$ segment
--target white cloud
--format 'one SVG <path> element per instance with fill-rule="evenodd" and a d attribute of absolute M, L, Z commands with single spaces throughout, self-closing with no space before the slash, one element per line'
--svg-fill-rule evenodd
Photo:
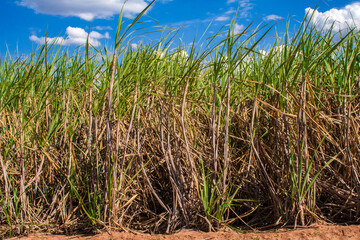
<path fill-rule="evenodd" d="M 280 46 L 275 46 L 274 49 L 276 52 L 282 53 L 285 49 L 285 45 L 278 45 Z M 289 47 L 286 48 L 289 49 Z"/>
<path fill-rule="evenodd" d="M 105 30 L 112 30 L 114 29 L 110 26 L 96 26 L 92 28 L 98 30 L 100 31 Z"/>
<path fill-rule="evenodd" d="M 274 21 L 282 19 L 284 19 L 280 16 L 276 15 L 272 14 L 273 15 L 269 15 L 263 18 L 265 21 Z"/>
<path fill-rule="evenodd" d="M 141 12 L 148 4 L 147 0 L 80 0 L 19 0 L 18 4 L 22 6 L 34 9 L 36 13 L 40 13 L 52 15 L 71 16 L 75 16 L 88 21 L 91 21 L 96 18 L 105 19 L 109 18 L 116 14 L 120 13 L 120 12 L 125 1 L 126 3 L 124 9 L 124 16 L 128 18 L 133 17 L 137 14 Z"/>
<path fill-rule="evenodd" d="M 65 46 L 74 45 L 81 45 L 86 43 L 88 37 L 88 33 L 83 29 L 82 28 L 74 27 L 69 26 L 68 28 L 67 26 L 66 33 L 67 37 L 66 38 L 62 37 L 38 37 L 35 35 L 31 35 L 29 39 L 34 42 L 38 43 L 39 44 L 44 44 L 45 42 L 50 43 L 57 44 L 61 44 Z M 91 31 L 89 37 L 89 43 L 96 47 L 100 46 L 101 44 L 99 40 L 102 39 L 106 39 L 110 38 L 108 31 L 104 34 L 95 31 Z"/>
<path fill-rule="evenodd" d="M 193 25 L 201 23 L 206 23 L 211 21 L 211 19 L 209 18 L 205 19 L 197 19 L 187 20 L 183 21 L 175 22 L 168 24 L 168 26 L 175 27 L 181 26 L 182 27 L 186 26 Z"/>
<path fill-rule="evenodd" d="M 215 18 L 215 21 L 226 21 L 230 19 L 230 17 L 225 15 L 221 15 L 223 16 L 217 16 L 219 17 Z"/>
<path fill-rule="evenodd" d="M 29 38 L 30 40 L 39 44 L 44 44 L 46 39 L 46 42 L 49 44 L 55 43 L 53 44 L 60 44 L 64 42 L 64 38 L 62 37 L 53 37 L 55 38 L 47 37 L 48 38 L 42 37 L 38 37 L 35 35 L 31 35 Z"/>
<path fill-rule="evenodd" d="M 174 51 L 169 50 L 168 48 L 164 49 L 159 48 L 155 53 L 158 58 L 162 59 L 166 57 L 168 57 L 172 59 L 178 59 L 176 60 L 182 59 L 186 59 L 189 55 L 186 50 L 177 50 L 177 49 Z"/>
<path fill-rule="evenodd" d="M 229 10 L 225 12 L 225 15 L 230 15 L 237 12 L 235 11 L 237 10 L 235 10 L 231 8 Z"/>
<path fill-rule="evenodd" d="M 179 56 L 181 58 L 187 58 L 189 56 L 187 52 L 185 50 L 181 50 L 181 51 L 175 53 L 174 56 L 175 57 Z"/>
<path fill-rule="evenodd" d="M 228 21 L 230 19 L 231 15 L 233 15 L 236 11 L 232 8 L 231 8 L 223 14 L 215 18 L 215 21 Z"/>
<path fill-rule="evenodd" d="M 236 23 L 234 29 L 234 34 L 239 34 L 245 27 L 245 26 L 241 24 L 241 25 Z"/>
<path fill-rule="evenodd" d="M 239 8 L 238 17 L 242 18 L 246 18 L 250 16 L 250 11 L 254 8 L 254 4 L 250 2 L 252 1 L 250 0 L 227 0 L 227 4 L 238 3 Z"/>
<path fill-rule="evenodd" d="M 239 5 L 239 7 L 244 7 L 253 6 L 253 3 L 252 5 L 251 0 L 227 0 L 227 4 L 238 3 Z"/>
<path fill-rule="evenodd" d="M 239 2 L 239 6 L 242 7 L 246 7 L 254 5 L 250 3 L 250 0 L 239 0 L 241 1 L 237 1 Z"/>
<path fill-rule="evenodd" d="M 258 51 L 260 55 L 260 56 L 264 57 L 266 57 L 264 56 L 268 54 L 266 50 L 260 50 Z"/>
<path fill-rule="evenodd" d="M 319 28 L 324 27 L 324 30 L 329 30 L 334 23 L 334 30 L 337 31 L 345 29 L 349 27 L 355 27 L 360 28 L 360 2 L 355 2 L 344 7 L 340 9 L 333 8 L 325 12 L 320 12 L 317 10 L 310 8 L 306 8 L 304 13 L 308 13 L 308 20 L 311 16 L 313 14 L 311 21 L 314 24 Z"/>

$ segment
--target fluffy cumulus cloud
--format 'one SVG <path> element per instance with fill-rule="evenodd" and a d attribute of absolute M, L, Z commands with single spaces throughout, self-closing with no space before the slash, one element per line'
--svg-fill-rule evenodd
<path fill-rule="evenodd" d="M 272 14 L 273 15 L 269 15 L 263 18 L 265 21 L 274 21 L 284 19 L 280 16 L 276 15 Z"/>
<path fill-rule="evenodd" d="M 237 24 L 236 22 L 234 29 L 234 34 L 238 34 L 244 30 L 245 28 L 245 26 L 241 24 Z"/>
<path fill-rule="evenodd" d="M 90 21 L 96 18 L 106 19 L 116 14 L 120 13 L 122 7 L 125 2 L 124 11 L 124 16 L 129 18 L 134 16 L 139 13 L 150 3 L 146 0 L 79 0 L 20 0 L 18 3 L 19 5 L 33 9 L 38 13 L 48 14 L 52 15 L 71 16 L 75 16 L 85 20 Z"/>
<path fill-rule="evenodd" d="M 61 44 L 65 46 L 75 45 L 78 46 L 86 43 L 88 36 L 88 32 L 81 28 L 68 26 L 70 27 L 67 27 L 66 32 L 67 37 L 66 38 L 62 37 L 49 37 L 47 38 L 43 37 L 39 37 L 35 35 L 30 35 L 30 40 L 39 44 L 44 44 L 45 42 L 50 43 L 57 44 Z M 109 33 L 102 34 L 96 31 L 91 31 L 89 37 L 89 43 L 96 47 L 100 46 L 101 44 L 99 40 L 102 39 L 106 39 L 110 38 Z"/>
<path fill-rule="evenodd" d="M 353 28 L 355 27 L 358 28 L 360 27 L 360 2 L 355 2 L 344 7 L 340 9 L 333 8 L 325 12 L 320 12 L 317 10 L 310 8 L 305 8 L 305 13 L 308 13 L 308 19 L 313 15 L 311 22 L 315 24 L 319 28 L 323 28 L 328 31 L 334 23 L 334 30 L 337 31 L 347 29 L 348 27 Z"/>

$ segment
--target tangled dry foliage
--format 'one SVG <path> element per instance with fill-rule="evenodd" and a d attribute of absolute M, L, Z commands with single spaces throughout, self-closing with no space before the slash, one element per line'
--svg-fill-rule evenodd
<path fill-rule="evenodd" d="M 92 52 L 87 44 L 84 53 L 76 52 L 71 56 L 52 45 L 46 44 L 35 54 L 26 58 L 6 59 L 1 63 L 0 88 L 1 93 L 0 106 L 0 221 L 2 225 L 2 236 L 56 228 L 68 232 L 78 229 L 85 231 L 104 228 L 162 233 L 169 233 L 184 227 L 205 230 L 214 230 L 223 226 L 239 229 L 258 229 L 287 225 L 307 225 L 314 222 L 355 223 L 359 222 L 360 188 L 359 174 L 360 146 L 359 90 L 359 34 L 353 30 L 340 37 L 331 31 L 319 32 L 305 21 L 293 38 L 281 42 L 277 38 L 273 47 L 263 54 L 256 47 L 266 34 L 266 28 L 251 30 L 251 25 L 238 35 L 233 34 L 234 20 L 225 39 L 215 43 L 220 33 L 209 39 L 203 47 L 186 49 L 189 55 L 184 55 L 181 47 L 172 50 L 165 37 L 157 43 L 131 48 L 127 42 L 118 42 L 112 56 L 106 51 Z"/>

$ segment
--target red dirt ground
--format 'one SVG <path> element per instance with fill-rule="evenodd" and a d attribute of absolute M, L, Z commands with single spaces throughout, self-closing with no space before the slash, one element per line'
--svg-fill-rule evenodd
<path fill-rule="evenodd" d="M 286 229 L 274 230 L 262 232 L 248 232 L 244 234 L 236 232 L 215 232 L 207 233 L 195 231 L 185 230 L 169 235 L 159 235 L 139 234 L 120 232 L 103 233 L 95 235 L 76 235 L 72 236 L 58 235 L 50 235 L 43 233 L 33 234 L 26 236 L 14 238 L 9 238 L 12 240 L 18 239 L 23 240 L 43 240 L 47 239 L 56 240 L 108 240 L 112 239 L 127 240 L 185 240 L 218 240 L 222 239 L 237 240 L 275 240 L 279 239 L 292 240 L 332 240 L 330 239 L 339 240 L 351 239 L 356 240 L 360 240 L 360 225 L 345 226 L 331 225 L 315 225 L 308 228 L 299 228 L 295 230 Z"/>

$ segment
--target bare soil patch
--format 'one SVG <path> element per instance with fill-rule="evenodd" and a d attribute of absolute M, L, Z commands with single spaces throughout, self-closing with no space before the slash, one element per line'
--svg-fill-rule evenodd
<path fill-rule="evenodd" d="M 60 240 L 108 240 L 112 239 L 131 240 L 180 240 L 184 239 L 195 240 L 218 240 L 222 239 L 237 240 L 275 240 L 279 239 L 304 240 L 327 240 L 332 239 L 337 240 L 360 239 L 360 225 L 343 226 L 335 225 L 315 225 L 305 228 L 290 229 L 286 228 L 275 230 L 260 232 L 249 232 L 243 233 L 222 231 L 218 232 L 203 232 L 188 230 L 184 230 L 174 234 L 166 235 L 159 235 L 141 234 L 121 232 L 109 232 L 93 235 L 74 235 L 70 236 L 62 235 L 52 235 L 44 233 L 31 234 L 31 235 L 13 238 L 9 238 L 12 240 L 18 239 L 23 240 L 39 240 L 43 239 Z"/>

